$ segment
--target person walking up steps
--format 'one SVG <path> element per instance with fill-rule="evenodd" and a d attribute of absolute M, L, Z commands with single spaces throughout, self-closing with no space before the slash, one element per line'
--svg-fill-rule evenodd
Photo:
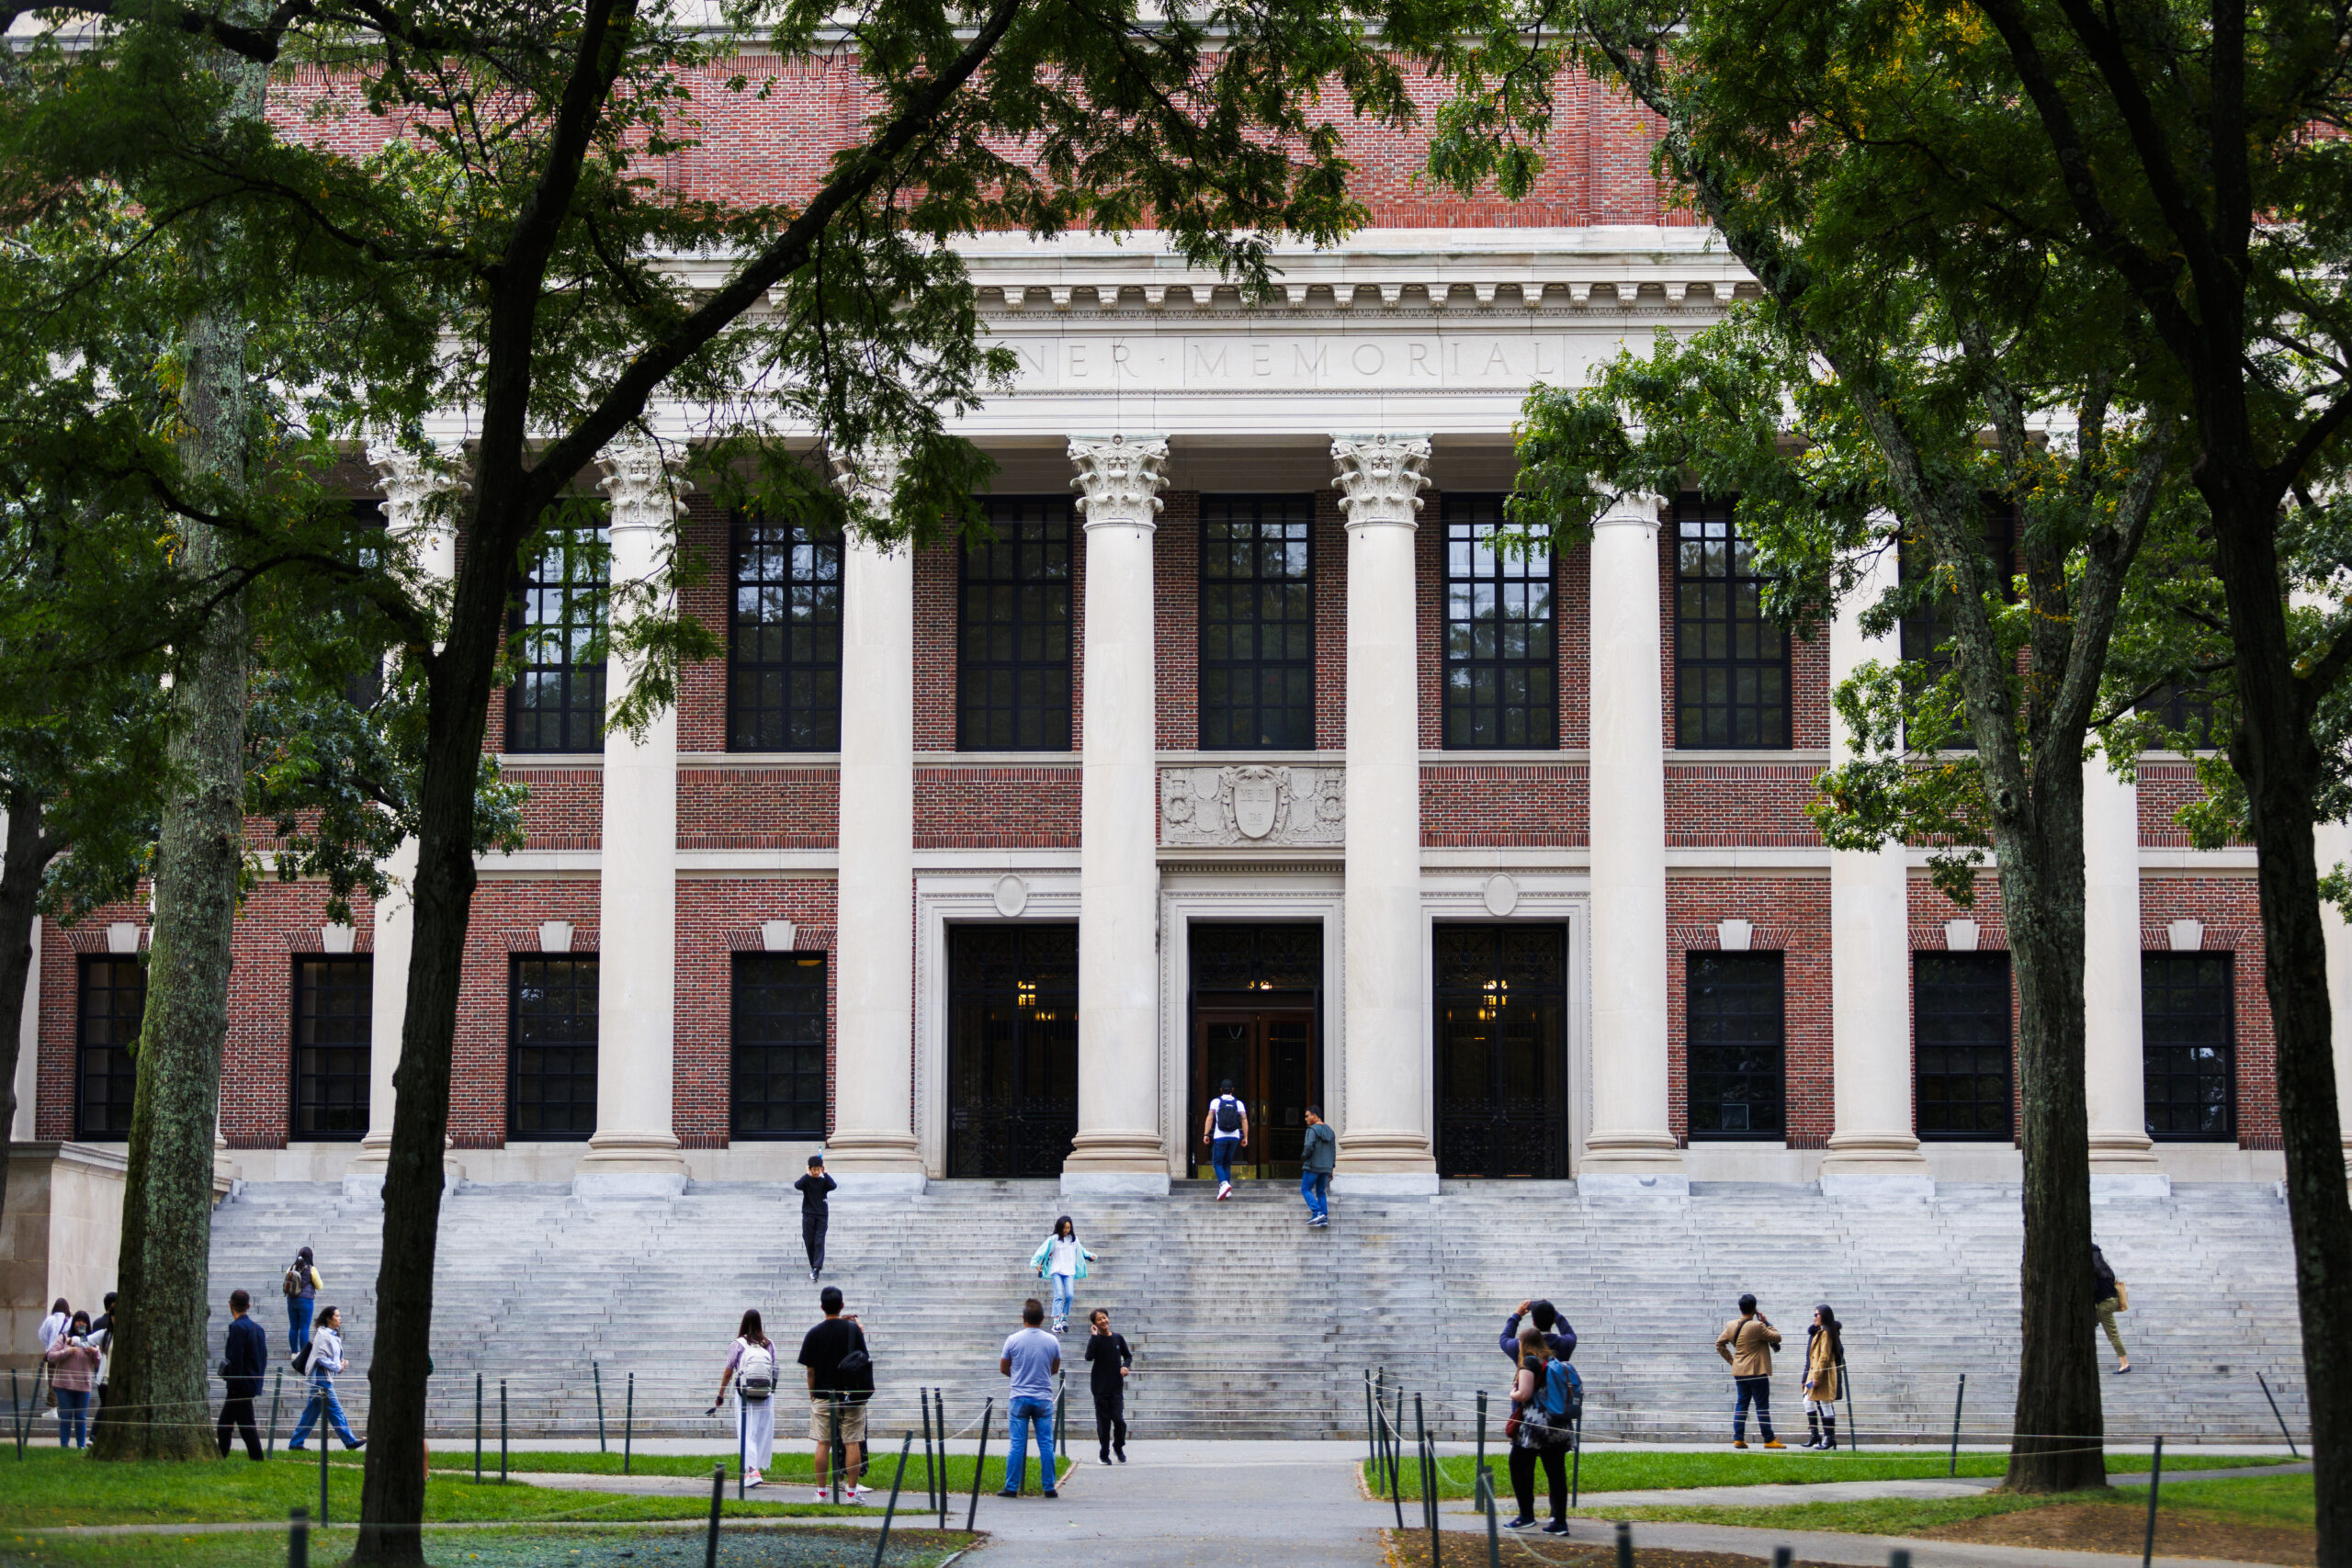
<path fill-rule="evenodd" d="M 1074 1299 L 1075 1281 L 1087 1278 L 1089 1263 L 1097 1257 L 1079 1244 L 1071 1216 L 1064 1215 L 1057 1219 L 1052 1231 L 1030 1259 L 1038 1276 L 1049 1280 L 1052 1298 L 1052 1332 L 1057 1336 L 1066 1332 Z"/>
<path fill-rule="evenodd" d="M 1305 1112 L 1305 1133 L 1302 1152 L 1301 1193 L 1308 1212 L 1307 1224 L 1316 1228 L 1329 1228 L 1329 1190 L 1336 1156 L 1336 1137 L 1329 1126 L 1319 1116 L 1319 1107 L 1308 1106 Z"/>
<path fill-rule="evenodd" d="M 1210 1146 L 1213 1168 L 1219 1185 L 1216 1201 L 1223 1201 L 1230 1196 L 1232 1190 L 1231 1165 L 1250 1137 L 1247 1106 L 1233 1094 L 1233 1082 L 1227 1078 L 1220 1083 L 1218 1095 L 1211 1101 L 1204 1118 L 1203 1135 Z"/>
<path fill-rule="evenodd" d="M 233 1430 L 242 1436 L 250 1461 L 258 1462 L 266 1459 L 262 1440 L 256 1427 L 254 1401 L 262 1388 L 269 1354 L 266 1332 L 248 1316 L 251 1302 L 247 1291 L 237 1289 L 228 1298 L 233 1319 L 228 1327 L 220 1371 L 225 1384 L 225 1395 L 215 1434 L 220 1456 L 225 1460 L 229 1454 Z"/>
<path fill-rule="evenodd" d="M 336 1393 L 334 1377 L 345 1368 L 341 1335 L 342 1322 L 337 1309 L 330 1305 L 320 1312 L 309 1338 L 307 1359 L 298 1350 L 297 1370 L 307 1373 L 312 1392 L 289 1441 L 288 1452 L 302 1450 L 314 1420 L 332 1425 L 348 1450 L 362 1448 L 366 1439 L 354 1437 Z"/>
<path fill-rule="evenodd" d="M 1044 1305 L 1033 1297 L 1023 1303 L 1021 1328 L 1006 1339 L 1001 1355 L 1000 1372 L 1012 1380 L 1008 1404 L 1010 1445 L 1001 1497 L 1018 1498 L 1025 1483 L 1027 1445 L 1033 1428 L 1040 1456 L 1040 1475 L 1044 1497 L 1057 1498 L 1056 1458 L 1053 1444 L 1053 1375 L 1061 1369 L 1060 1343 L 1043 1328 Z"/>
<path fill-rule="evenodd" d="M 828 1196 L 839 1184 L 825 1170 L 821 1155 L 811 1155 L 808 1161 L 808 1173 L 793 1183 L 802 1197 L 802 1231 L 812 1282 L 820 1277 L 825 1258 L 829 1213 Z"/>
<path fill-rule="evenodd" d="M 1840 1395 L 1839 1377 L 1843 1360 L 1841 1327 L 1829 1303 L 1822 1302 L 1815 1310 L 1813 1323 L 1807 1328 L 1806 1374 L 1804 1387 L 1809 1434 L 1804 1449 L 1836 1450 L 1836 1403 Z"/>
<path fill-rule="evenodd" d="M 322 1277 L 316 1268 L 311 1247 L 301 1247 L 285 1273 L 282 1289 L 287 1299 L 289 1323 L 289 1353 L 298 1353 L 309 1340 L 315 1300 L 323 1284 Z"/>
<path fill-rule="evenodd" d="M 1715 1343 L 1719 1353 L 1733 1369 L 1736 1389 L 1733 1448 L 1747 1449 L 1745 1435 L 1747 1410 L 1752 1403 L 1756 1410 L 1761 1444 L 1766 1449 L 1784 1449 L 1775 1436 L 1770 1411 L 1770 1382 L 1772 1350 L 1780 1347 L 1781 1336 L 1758 1311 L 1756 1296 L 1744 1293 L 1739 1299 L 1739 1316 L 1727 1324 Z"/>
<path fill-rule="evenodd" d="M 1112 1330 L 1108 1312 L 1099 1307 L 1091 1314 L 1091 1333 L 1086 1342 L 1085 1359 L 1090 1364 L 1090 1382 L 1096 1412 L 1101 1463 L 1110 1466 L 1114 1451 L 1119 1463 L 1126 1462 L 1124 1449 L 1126 1434 L 1124 1406 L 1125 1382 L 1130 1373 L 1133 1358 L 1127 1340 Z"/>
<path fill-rule="evenodd" d="M 722 1373 L 711 1414 L 724 1403 L 731 1379 L 736 1394 L 739 1445 L 747 1489 L 763 1485 L 765 1471 L 771 1463 L 775 1427 L 775 1393 L 777 1378 L 777 1359 L 774 1347 L 764 1335 L 760 1314 L 754 1309 L 744 1312 Z"/>
<path fill-rule="evenodd" d="M 2115 1321 L 2117 1314 L 2127 1309 L 2126 1287 L 2119 1280 L 2100 1248 L 2095 1244 L 2092 1248 L 2092 1292 L 2094 1312 L 2118 1358 L 2118 1374 L 2129 1373 L 2131 1368 L 2127 1351 Z"/>

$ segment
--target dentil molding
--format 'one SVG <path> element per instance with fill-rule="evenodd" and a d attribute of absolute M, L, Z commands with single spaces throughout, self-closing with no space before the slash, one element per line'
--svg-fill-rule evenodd
<path fill-rule="evenodd" d="M 1221 767 L 1166 767 L 1160 771 L 1161 844 L 1168 847 L 1343 846 L 1345 839 L 1345 780 L 1342 767 L 1238 765 Z"/>

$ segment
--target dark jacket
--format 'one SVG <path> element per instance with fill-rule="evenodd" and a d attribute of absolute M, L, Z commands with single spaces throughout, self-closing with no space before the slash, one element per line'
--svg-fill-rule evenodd
<path fill-rule="evenodd" d="M 267 1333 L 248 1315 L 233 1319 L 228 1328 L 221 1368 L 230 1398 L 254 1398 L 261 1392 L 270 1353 Z"/>
<path fill-rule="evenodd" d="M 1555 1329 L 1544 1337 L 1553 1355 L 1565 1360 L 1571 1359 L 1577 1343 L 1577 1337 L 1570 1324 L 1563 1317 L 1555 1318 Z M 1499 1338 L 1499 1346 L 1503 1352 L 1516 1363 L 1520 1355 L 1518 1340 L 1521 1314 L 1514 1313 L 1507 1316 L 1504 1329 Z"/>
<path fill-rule="evenodd" d="M 1132 1365 L 1132 1350 L 1123 1336 L 1114 1333 L 1106 1336 L 1091 1333 L 1086 1337 L 1085 1359 L 1090 1365 L 1090 1383 L 1091 1392 L 1098 1400 L 1118 1396 L 1125 1387 L 1121 1370 Z"/>
<path fill-rule="evenodd" d="M 1319 1121 L 1305 1129 L 1301 1160 L 1308 1172 L 1329 1174 L 1334 1169 L 1336 1152 L 1336 1137 L 1328 1123 Z"/>
<path fill-rule="evenodd" d="M 2092 1259 L 2092 1290 L 2091 1300 L 2094 1306 L 2118 1295 L 2116 1275 L 2100 1252 L 2095 1247 Z"/>

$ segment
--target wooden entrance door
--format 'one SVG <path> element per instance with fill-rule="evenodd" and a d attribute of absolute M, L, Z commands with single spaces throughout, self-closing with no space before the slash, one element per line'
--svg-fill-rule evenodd
<path fill-rule="evenodd" d="M 1203 1008 L 1198 1015 L 1193 1064 L 1192 1110 L 1195 1176 L 1204 1179 L 1212 1175 L 1207 1144 L 1198 1141 L 1199 1123 L 1221 1082 L 1230 1078 L 1249 1111 L 1250 1135 L 1233 1168 L 1237 1178 L 1261 1179 L 1298 1175 L 1306 1107 L 1317 1101 L 1313 1008 L 1269 1009 Z"/>

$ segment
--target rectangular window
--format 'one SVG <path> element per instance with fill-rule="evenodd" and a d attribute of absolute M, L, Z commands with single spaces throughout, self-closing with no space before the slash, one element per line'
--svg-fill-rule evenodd
<path fill-rule="evenodd" d="M 1785 1083 L 1783 961 L 1781 953 L 1693 951 L 1687 953 L 1687 1031 L 1688 1134 L 1692 1140 L 1781 1139 L 1785 1137 Z"/>
<path fill-rule="evenodd" d="M 1939 673 L 1950 667 L 1953 654 L 1950 645 L 1951 607 L 1957 597 L 1947 579 L 1940 592 L 1931 594 L 1901 621 L 1901 650 L 1904 660 L 1924 662 Z M 1991 587 L 2005 601 L 2011 600 L 2016 564 L 2013 517 L 2006 503 L 1988 499 L 1981 557 Z M 1907 589 L 1933 571 L 1933 551 L 1926 538 L 1917 534 L 1905 536 L 1898 548 L 1898 577 Z"/>
<path fill-rule="evenodd" d="M 76 1034 L 75 1138 L 82 1141 L 116 1141 L 126 1139 L 130 1129 L 135 1086 L 134 1051 L 142 1021 L 146 989 L 145 969 L 136 955 L 88 955 L 79 959 Z"/>
<path fill-rule="evenodd" d="M 1202 496 L 1203 528 L 1199 582 L 1200 746 L 1205 750 L 1250 749 L 1311 750 L 1315 744 L 1315 612 L 1311 544 L 1312 496 Z"/>
<path fill-rule="evenodd" d="M 1071 745 L 1072 558 L 1073 509 L 1067 498 L 990 498 L 985 514 L 993 539 L 967 538 L 963 558 L 959 618 L 958 748 L 968 750 L 1068 750 Z"/>
<path fill-rule="evenodd" d="M 813 537 L 805 525 L 738 519 L 731 541 L 732 604 L 729 631 L 729 750 L 762 751 L 831 751 L 839 750 L 842 654 L 842 540 Z"/>
<path fill-rule="evenodd" d="M 826 1130 L 826 959 L 823 953 L 745 952 L 734 955 L 731 991 L 730 1139 L 822 1139 Z"/>
<path fill-rule="evenodd" d="M 1917 1134 L 1923 1140 L 2010 1142 L 2014 1137 L 2012 1104 L 2013 1017 L 2009 956 L 2006 952 L 1921 953 L 1914 956 L 1914 992 Z"/>
<path fill-rule="evenodd" d="M 604 527 L 560 530 L 550 536 L 520 579 L 509 626 L 518 636 L 516 679 L 508 691 L 505 750 L 510 752 L 587 752 L 602 750 L 605 663 L 601 651 L 608 549 Z"/>
<path fill-rule="evenodd" d="M 368 956 L 300 957 L 294 959 L 291 1137 L 305 1140 L 358 1140 L 367 1132 L 369 1113 L 372 1013 L 372 958 Z"/>
<path fill-rule="evenodd" d="M 510 999 L 508 1136 L 511 1141 L 585 1140 L 594 1131 L 597 1104 L 598 964 L 596 957 L 517 955 L 513 960 Z"/>
<path fill-rule="evenodd" d="M 1446 493 L 1442 501 L 1447 550 L 1443 744 L 1448 748 L 1553 749 L 1558 743 L 1553 561 L 1549 548 L 1538 544 L 1522 552 L 1498 548 L 1495 536 L 1505 528 L 1501 496 Z"/>
<path fill-rule="evenodd" d="M 2143 1023 L 2146 1129 L 2151 1137 L 2165 1141 L 2234 1141 L 2234 1069 L 2233 954 L 2229 953 L 2149 953 L 2143 955 Z"/>
<path fill-rule="evenodd" d="M 1677 745 L 1681 748 L 1785 750 L 1791 746 L 1790 661 L 1787 634 L 1764 612 L 1764 579 L 1755 571 L 1752 547 L 1736 534 L 1734 502 L 1685 494 L 1676 502 L 1676 578 Z"/>

